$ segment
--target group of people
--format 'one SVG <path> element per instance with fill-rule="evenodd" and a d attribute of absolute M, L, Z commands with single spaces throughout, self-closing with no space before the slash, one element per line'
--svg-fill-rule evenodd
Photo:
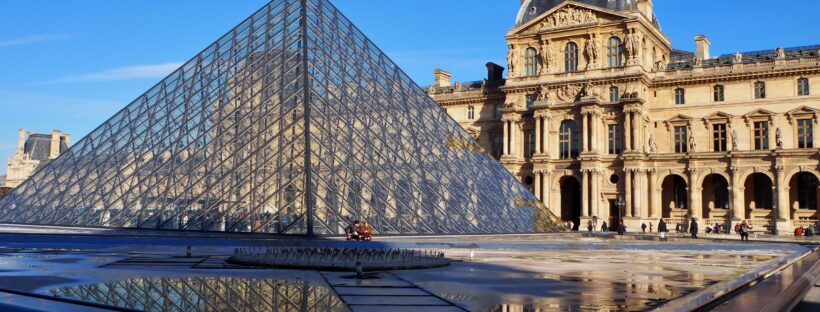
<path fill-rule="evenodd" d="M 816 233 L 816 229 L 814 225 L 807 227 L 799 227 L 795 228 L 794 236 L 798 237 L 804 237 L 802 236 L 809 237 L 814 236 Z"/>
<path fill-rule="evenodd" d="M 366 220 L 360 223 L 360 220 L 356 220 L 351 224 L 346 229 L 347 240 L 368 241 L 372 241 L 373 227 Z"/>

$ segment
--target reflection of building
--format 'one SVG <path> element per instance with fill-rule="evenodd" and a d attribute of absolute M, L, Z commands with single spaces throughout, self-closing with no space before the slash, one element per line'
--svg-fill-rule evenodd
<path fill-rule="evenodd" d="M 584 1 L 524 0 L 515 27 L 507 33 L 509 74 L 505 82 L 491 78 L 479 83 L 450 83 L 448 72 L 436 71 L 436 84 L 428 88 L 428 93 L 467 129 L 472 129 L 480 144 L 529 187 L 556 215 L 585 224 L 587 220 L 606 220 L 612 225 L 620 212 L 632 230 L 642 222 L 655 222 L 662 217 L 676 223 L 693 216 L 713 224 L 749 219 L 758 230 L 789 230 L 792 226 L 814 224 L 817 219 L 820 153 L 814 140 L 820 109 L 820 46 L 794 48 L 711 56 L 709 39 L 701 35 L 695 37 L 696 52 L 676 51 L 660 27 L 651 0 Z M 617 197 L 623 197 L 626 205 L 621 213 L 615 204 Z"/>
<path fill-rule="evenodd" d="M 328 287 L 321 284 L 303 280 L 280 280 L 265 278 L 226 277 L 189 277 L 185 278 L 139 278 L 96 284 L 64 287 L 50 290 L 51 295 L 122 308 L 149 311 L 318 311 L 347 311 L 345 304 Z"/>
<path fill-rule="evenodd" d="M 35 171 L 57 157 L 68 148 L 70 136 L 55 130 L 50 135 L 42 134 L 26 133 L 25 129 L 20 129 L 19 133 L 17 150 L 8 163 L 6 182 L 6 186 L 12 188 L 16 187 L 31 176 Z"/>

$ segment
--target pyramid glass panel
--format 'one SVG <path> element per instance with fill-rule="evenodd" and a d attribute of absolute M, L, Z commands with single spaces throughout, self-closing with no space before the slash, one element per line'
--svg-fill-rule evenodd
<path fill-rule="evenodd" d="M 555 218 L 512 176 L 475 143 L 473 139 L 327 0 L 274 0 L 261 9 L 115 115 L 0 201 L 0 222 L 70 226 L 291 234 L 341 234 L 353 220 L 369 220 L 377 234 L 474 233 L 512 233 L 556 231 Z"/>

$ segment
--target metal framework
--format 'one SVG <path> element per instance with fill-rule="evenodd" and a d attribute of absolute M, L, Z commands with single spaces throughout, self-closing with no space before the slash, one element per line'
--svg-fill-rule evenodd
<path fill-rule="evenodd" d="M 512 176 L 480 148 L 473 139 L 327 0 L 276 0 L 269 3 L 115 115 L 0 201 L 0 222 L 74 226 L 300 234 L 339 234 L 354 219 L 368 219 L 378 234 L 467 233 L 511 233 L 556 231 L 555 217 Z"/>
<path fill-rule="evenodd" d="M 60 288 L 49 291 L 52 295 L 124 308 L 148 311 L 233 311 L 237 312 L 246 311 L 308 312 L 343 311 L 349 310 L 330 288 L 306 281 L 294 281 L 239 277 L 191 277 L 174 279 L 170 278 L 134 279 L 96 284 Z"/>

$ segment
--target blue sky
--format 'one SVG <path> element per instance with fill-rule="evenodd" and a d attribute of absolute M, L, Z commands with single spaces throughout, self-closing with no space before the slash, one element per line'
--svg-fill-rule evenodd
<path fill-rule="evenodd" d="M 0 175 L 5 173 L 5 162 L 13 152 L 19 127 L 46 134 L 57 128 L 70 133 L 75 142 L 169 73 L 267 2 L 261 0 L 0 0 Z M 504 65 L 506 53 L 503 36 L 514 23 L 520 0 L 334 0 L 335 4 L 419 84 L 426 85 L 432 82 L 432 69 L 443 68 L 452 72 L 457 81 L 481 80 L 486 74 L 484 63 L 491 61 Z M 655 0 L 655 7 L 664 31 L 671 39 L 675 48 L 693 50 L 693 36 L 699 33 L 707 35 L 713 43 L 713 54 L 717 54 L 819 44 L 820 38 L 816 33 L 820 1 L 780 0 L 775 6 L 771 0 Z"/>

